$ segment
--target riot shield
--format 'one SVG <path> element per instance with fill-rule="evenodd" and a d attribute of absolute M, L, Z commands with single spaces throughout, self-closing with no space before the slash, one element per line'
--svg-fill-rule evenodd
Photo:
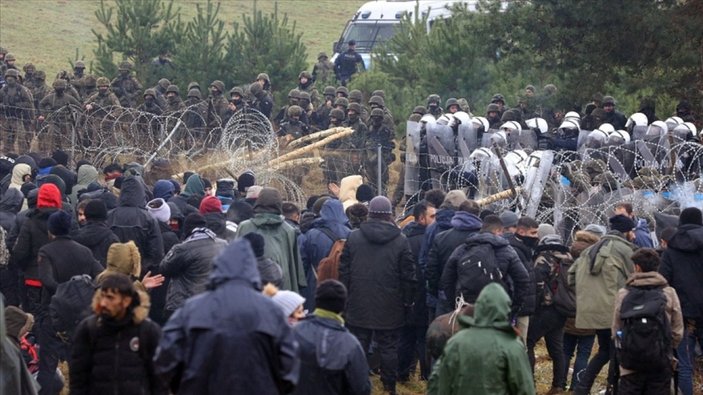
<path fill-rule="evenodd" d="M 634 126 L 632 131 L 631 140 L 642 140 L 646 136 L 648 127 L 647 125 L 636 125 L 638 126 Z"/>
<path fill-rule="evenodd" d="M 528 169 L 526 181 L 526 187 L 524 190 L 527 195 L 526 210 L 526 215 L 535 218 L 540 201 L 550 174 L 554 158 L 554 151 L 544 151 L 540 159 L 539 167 L 533 171 L 533 168 Z"/>
<path fill-rule="evenodd" d="M 406 146 L 404 182 L 404 190 L 406 195 L 413 195 L 419 190 L 420 184 L 420 165 L 419 158 L 421 137 L 420 134 L 421 125 L 417 122 L 412 121 L 408 121 L 406 127 Z"/>
<path fill-rule="evenodd" d="M 438 124 L 427 124 L 427 142 L 429 153 L 429 163 L 432 168 L 438 170 L 451 168 L 454 164 L 455 154 L 454 136 L 453 131 L 450 126 Z"/>
<path fill-rule="evenodd" d="M 586 130 L 580 130 L 577 141 L 577 149 L 580 153 L 582 147 L 584 146 L 587 140 L 588 136 L 591 132 L 592 131 Z"/>
<path fill-rule="evenodd" d="M 518 142 L 520 146 L 524 151 L 530 152 L 538 148 L 538 140 L 537 133 L 539 132 L 534 129 L 523 129 L 520 133 Z"/>
<path fill-rule="evenodd" d="M 481 147 L 491 148 L 492 146 L 492 142 L 491 137 L 493 134 L 498 132 L 500 130 L 494 129 L 489 129 L 489 130 L 485 132 L 482 136 L 481 143 Z"/>
<path fill-rule="evenodd" d="M 463 123 L 459 126 L 457 143 L 458 147 L 458 157 L 460 158 L 459 162 L 462 163 L 468 160 L 471 154 L 475 149 L 479 147 L 478 137 L 477 132 L 472 123 Z"/>

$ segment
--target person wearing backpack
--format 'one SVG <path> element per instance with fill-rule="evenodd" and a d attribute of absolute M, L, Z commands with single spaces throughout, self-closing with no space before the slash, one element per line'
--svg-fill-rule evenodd
<path fill-rule="evenodd" d="M 703 313 L 703 265 L 701 265 L 703 258 L 703 214 L 697 207 L 683 209 L 680 215 L 678 229 L 669 242 L 667 248 L 663 254 L 659 272 L 676 291 L 680 300 L 682 312 L 686 324 L 684 338 L 677 350 L 679 364 L 678 368 L 679 388 L 684 395 L 693 395 L 693 372 L 695 368 L 695 346 L 702 343 Z"/>
<path fill-rule="evenodd" d="M 620 289 L 617 296 L 611 333 L 616 345 L 620 370 L 620 377 L 618 391 L 619 395 L 659 394 L 664 395 L 670 394 L 673 371 L 673 349 L 677 347 L 683 337 L 684 329 L 681 307 L 676 291 L 669 286 L 665 278 L 657 272 L 661 261 L 655 249 L 638 249 L 631 257 L 636 271 L 628 278 L 625 288 Z"/>
<path fill-rule="evenodd" d="M 560 394 L 566 389 L 566 374 L 563 344 L 564 325 L 566 318 L 561 306 L 569 303 L 564 303 L 560 298 L 569 299 L 563 296 L 561 287 L 568 287 L 568 284 L 561 280 L 566 278 L 566 272 L 573 261 L 568 248 L 563 243 L 560 236 L 556 234 L 549 234 L 542 237 L 535 251 L 535 260 L 534 267 L 536 286 L 536 310 L 528 330 L 527 339 L 527 350 L 530 363 L 534 374 L 535 358 L 534 349 L 538 341 L 544 337 L 548 353 L 552 361 L 552 387 L 548 394 Z M 572 300 L 574 309 L 576 302 Z"/>
<path fill-rule="evenodd" d="M 339 240 L 346 240 L 351 232 L 342 204 L 339 200 L 323 197 L 324 201 L 319 213 L 319 217 L 313 221 L 309 230 L 298 236 L 298 244 L 308 286 L 301 290 L 301 294 L 306 300 L 304 308 L 312 312 L 315 307 L 315 300 L 314 295 L 317 284 L 318 264 L 329 255 L 335 243 Z"/>
<path fill-rule="evenodd" d="M 74 336 L 69 365 L 69 381 L 71 395 L 104 394 L 128 394 L 165 395 L 169 393 L 167 386 L 156 374 L 153 360 L 161 335 L 161 331 L 158 325 L 148 319 L 148 300 L 142 298 L 135 287 L 131 278 L 121 273 L 111 273 L 102 278 L 93 302 L 93 314 L 86 318 L 79 324 Z"/>
<path fill-rule="evenodd" d="M 94 279 L 103 269 L 99 262 L 94 258 L 90 249 L 76 242 L 69 237 L 72 218 L 70 214 L 62 210 L 58 210 L 49 216 L 47 223 L 49 242 L 39 249 L 37 258 L 39 275 L 42 285 L 41 309 L 38 315 L 38 342 L 41 352 L 39 363 L 38 381 L 41 386 L 40 394 L 58 394 L 64 385 L 55 381 L 55 373 L 59 360 L 67 358 L 69 343 L 57 335 L 58 329 L 54 324 L 49 313 L 52 298 L 61 284 L 68 282 L 73 276 L 87 275 Z M 68 316 L 67 312 L 57 312 L 61 315 Z"/>
<path fill-rule="evenodd" d="M 490 215 L 484 218 L 481 231 L 469 237 L 464 244 L 456 248 L 443 270 L 441 283 L 448 300 L 454 300 L 459 296 L 463 296 L 465 302 L 471 304 L 475 303 L 483 288 L 489 283 L 497 282 L 505 288 L 511 298 L 512 312 L 511 318 L 517 317 L 525 303 L 525 298 L 530 292 L 529 288 L 531 283 L 527 272 L 515 251 L 501 235 L 503 234 L 503 224 L 498 216 Z"/>
<path fill-rule="evenodd" d="M 580 381 L 574 391 L 574 395 L 588 395 L 598 374 L 601 370 L 612 358 L 611 336 L 610 331 L 615 300 L 619 289 L 624 288 L 627 278 L 635 271 L 631 258 L 635 246 L 631 242 L 634 238 L 635 223 L 628 217 L 623 215 L 616 215 L 609 219 L 610 231 L 595 244 L 585 250 L 569 269 L 569 285 L 576 288 L 576 327 L 583 329 L 595 329 L 599 347 L 596 355 L 592 357 L 586 369 L 580 377 Z M 609 376 L 609 385 L 615 384 Z"/>

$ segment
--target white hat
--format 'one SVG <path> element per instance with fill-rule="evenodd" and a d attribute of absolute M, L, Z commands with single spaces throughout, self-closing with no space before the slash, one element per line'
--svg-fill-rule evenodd
<path fill-rule="evenodd" d="M 153 218 L 160 222 L 167 223 L 170 221 L 171 213 L 170 206 L 166 203 L 164 199 L 160 198 L 156 198 L 147 203 L 147 209 L 152 218 Z"/>
<path fill-rule="evenodd" d="M 294 292 L 285 290 L 283 291 L 279 291 L 272 297 L 273 301 L 277 303 L 284 313 L 285 317 L 290 317 L 297 308 L 305 302 L 305 298 Z"/>

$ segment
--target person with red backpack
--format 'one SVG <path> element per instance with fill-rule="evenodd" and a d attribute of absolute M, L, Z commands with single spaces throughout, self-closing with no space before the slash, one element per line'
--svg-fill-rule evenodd
<path fill-rule="evenodd" d="M 611 331 L 615 343 L 620 369 L 618 395 L 645 394 L 657 394 L 666 395 L 670 393 L 673 373 L 673 351 L 681 341 L 684 331 L 681 307 L 676 291 L 669 285 L 664 277 L 657 272 L 660 262 L 659 254 L 653 249 L 642 248 L 638 250 L 632 255 L 635 271 L 627 280 L 626 287 L 619 290 L 615 304 L 613 323 Z"/>

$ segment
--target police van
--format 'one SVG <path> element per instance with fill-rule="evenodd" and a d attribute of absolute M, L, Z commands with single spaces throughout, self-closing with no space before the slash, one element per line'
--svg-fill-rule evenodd
<path fill-rule="evenodd" d="M 347 23 L 338 41 L 333 44 L 333 50 L 332 63 L 339 54 L 347 51 L 347 43 L 353 39 L 356 43 L 356 51 L 361 55 L 367 70 L 371 68 L 371 53 L 376 45 L 383 44 L 392 38 L 404 15 L 408 14 L 412 18 L 417 6 L 421 15 L 416 16 L 420 19 L 427 14 L 427 30 L 429 31 L 435 21 L 451 16 L 451 8 L 457 4 L 462 4 L 470 11 L 476 11 L 478 0 L 424 0 L 402 1 L 379 0 L 364 3 Z"/>

